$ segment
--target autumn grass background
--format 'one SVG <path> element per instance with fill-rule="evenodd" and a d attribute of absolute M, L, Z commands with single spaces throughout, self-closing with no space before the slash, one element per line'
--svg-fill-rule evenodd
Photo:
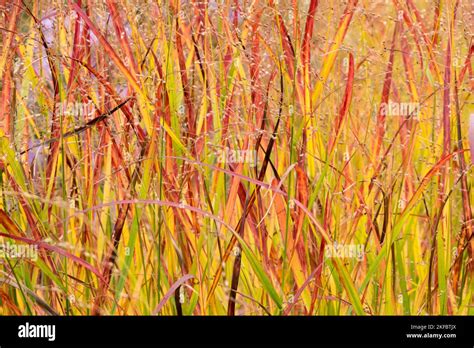
<path fill-rule="evenodd" d="M 472 102 L 473 4 L 467 0 L 230 1 L 0 0 L 0 245 L 28 245 L 39 254 L 36 259 L 5 253 L 0 261 L 0 314 L 121 315 L 374 315 L 474 314 L 472 186 L 473 182 L 474 122 Z M 386 105 L 416 105 L 416 111 L 400 112 Z"/>

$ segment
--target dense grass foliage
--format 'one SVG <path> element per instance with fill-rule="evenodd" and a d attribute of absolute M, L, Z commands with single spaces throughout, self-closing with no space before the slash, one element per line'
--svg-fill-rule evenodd
<path fill-rule="evenodd" d="M 473 203 L 474 111 L 472 105 L 473 4 L 468 0 L 263 0 L 180 0 L 0 0 L 0 314 L 125 315 L 368 315 L 474 314 Z"/>

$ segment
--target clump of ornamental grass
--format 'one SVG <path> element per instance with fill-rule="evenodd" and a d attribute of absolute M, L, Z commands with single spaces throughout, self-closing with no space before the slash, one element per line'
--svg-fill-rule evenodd
<path fill-rule="evenodd" d="M 0 0 L 0 264 L 0 314 L 125 315 L 370 315 L 473 314 L 473 181 L 472 39 L 469 1 L 459 0 L 450 2 L 350 0 L 336 4 L 328 1 L 197 1 L 79 0 L 57 1 Z M 31 249 L 33 254 L 10 253 L 12 244 Z"/>

